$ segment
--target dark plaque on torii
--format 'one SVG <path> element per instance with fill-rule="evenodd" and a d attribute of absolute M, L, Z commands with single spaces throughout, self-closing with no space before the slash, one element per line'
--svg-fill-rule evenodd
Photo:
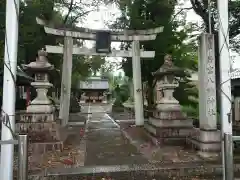
<path fill-rule="evenodd" d="M 97 31 L 96 34 L 96 52 L 99 53 L 111 53 L 111 32 L 109 31 Z"/>

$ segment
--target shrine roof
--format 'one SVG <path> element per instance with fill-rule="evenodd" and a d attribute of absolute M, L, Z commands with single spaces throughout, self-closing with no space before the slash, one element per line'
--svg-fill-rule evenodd
<path fill-rule="evenodd" d="M 85 89 L 85 90 L 89 89 L 94 90 L 92 89 L 99 90 L 105 90 L 109 89 L 109 84 L 107 79 L 99 76 L 94 76 L 90 77 L 85 80 L 79 81 L 79 89 Z"/>
<path fill-rule="evenodd" d="M 30 83 L 34 81 L 34 78 L 33 78 L 27 74 L 18 66 L 17 67 L 17 71 L 16 75 L 17 79 L 17 85 L 24 85 L 22 86 L 26 85 L 30 85 Z M 1 71 L 0 74 L 0 80 L 2 83 L 3 79 L 3 73 L 5 72 Z"/>
<path fill-rule="evenodd" d="M 90 81 L 94 80 L 95 82 L 95 80 L 104 81 L 108 81 L 108 79 L 102 76 L 91 76 L 87 78 L 83 81 Z"/>

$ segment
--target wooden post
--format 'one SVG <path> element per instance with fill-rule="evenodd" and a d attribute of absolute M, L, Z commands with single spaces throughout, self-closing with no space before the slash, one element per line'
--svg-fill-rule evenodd
<path fill-rule="evenodd" d="M 69 118 L 70 99 L 71 91 L 71 85 L 72 67 L 72 59 L 73 45 L 73 41 L 72 37 L 64 37 L 64 47 L 63 58 L 62 75 L 61 92 L 60 105 L 60 109 L 59 118 L 62 119 L 62 126 L 66 126 L 68 122 Z"/>
<path fill-rule="evenodd" d="M 144 124 L 143 104 L 142 88 L 141 71 L 140 50 L 140 42 L 138 41 L 133 41 L 132 44 L 133 55 L 132 59 L 133 79 L 134 90 L 134 94 L 135 104 L 134 102 L 135 108 L 135 125 L 138 126 L 143 126 Z"/>
<path fill-rule="evenodd" d="M 26 87 L 26 107 L 28 107 L 30 103 L 31 99 L 30 91 L 30 87 L 28 87 L 30 86 Z"/>

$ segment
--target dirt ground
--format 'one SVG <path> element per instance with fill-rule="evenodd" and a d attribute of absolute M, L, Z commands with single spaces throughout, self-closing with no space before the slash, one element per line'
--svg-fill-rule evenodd
<path fill-rule="evenodd" d="M 81 117 L 79 120 L 75 117 L 74 122 L 87 122 L 80 126 L 73 126 L 68 129 L 69 134 L 63 152 L 51 152 L 42 156 L 43 158 L 42 168 L 46 168 L 49 173 L 66 173 L 59 176 L 59 180 L 66 178 L 68 179 L 113 179 L 120 180 L 125 179 L 150 180 L 154 179 L 158 180 L 177 179 L 201 180 L 206 179 L 219 179 L 219 177 L 213 177 L 212 175 L 208 178 L 195 174 L 188 177 L 178 178 L 177 177 L 179 173 L 183 173 L 188 166 L 196 171 L 202 165 L 200 164 L 205 162 L 198 156 L 195 150 L 181 146 L 156 146 L 145 136 L 144 129 L 135 127 L 133 121 L 129 120 L 129 115 L 122 113 L 108 113 L 109 109 L 109 106 L 93 105 L 86 104 L 82 109 Z M 145 171 L 141 170 L 129 172 L 126 168 L 126 172 L 118 172 L 115 170 L 122 166 L 132 168 L 133 165 L 140 169 L 145 169 Z M 104 169 L 104 172 L 93 173 L 97 170 L 93 167 L 98 167 Z M 76 172 L 85 171 L 85 175 L 74 175 L 75 170 Z M 74 168 L 78 168 L 83 166 L 85 169 L 74 170 Z M 164 167 L 176 170 L 162 170 Z M 112 169 L 114 169 L 114 173 L 106 172 Z M 152 167 L 152 169 L 146 170 L 146 166 Z M 201 175 L 203 170 L 199 170 Z M 67 175 L 71 173 L 73 175 Z"/>

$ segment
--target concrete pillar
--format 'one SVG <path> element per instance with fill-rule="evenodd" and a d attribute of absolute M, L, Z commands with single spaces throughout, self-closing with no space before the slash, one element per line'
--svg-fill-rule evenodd
<path fill-rule="evenodd" d="M 214 35 L 210 34 L 203 33 L 200 38 L 199 51 L 199 58 L 198 62 L 199 66 L 198 70 L 199 72 L 199 112 L 200 115 L 199 120 L 200 128 L 197 132 L 197 138 L 199 142 L 200 155 L 204 157 L 212 156 L 213 154 L 208 152 L 220 152 L 221 146 L 221 135 L 219 130 L 217 130 L 217 115 L 216 92 L 215 69 L 214 39 Z"/>
<path fill-rule="evenodd" d="M 71 85 L 72 67 L 72 61 L 73 45 L 73 41 L 72 37 L 64 37 L 64 49 L 63 58 L 62 75 L 61 92 L 60 105 L 60 109 L 59 118 L 62 119 L 62 125 L 65 126 L 67 125 L 69 117 L 70 98 L 71 92 Z"/>
<path fill-rule="evenodd" d="M 135 118 L 135 122 L 136 126 L 142 126 L 144 125 L 144 121 L 143 104 L 142 87 L 141 70 L 140 49 L 140 45 L 139 41 L 136 41 L 136 40 L 132 42 L 133 57 L 132 58 L 133 77 L 134 92 Z"/>
<path fill-rule="evenodd" d="M 199 52 L 200 57 L 198 62 L 199 64 L 199 82 L 200 84 L 199 93 L 200 107 L 199 105 L 200 115 L 200 129 L 211 130 L 216 130 L 217 120 L 216 99 L 216 92 L 215 71 L 215 66 L 214 45 L 214 36 L 210 34 L 203 34 L 200 38 L 200 47 Z"/>

